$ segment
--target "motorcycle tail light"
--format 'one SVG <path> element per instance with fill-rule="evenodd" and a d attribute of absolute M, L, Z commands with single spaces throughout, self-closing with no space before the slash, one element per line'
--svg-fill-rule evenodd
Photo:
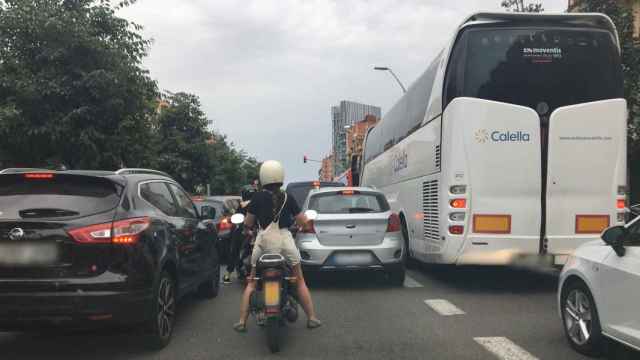
<path fill-rule="evenodd" d="M 278 306 L 280 302 L 280 283 L 276 281 L 267 281 L 264 283 L 264 287 L 265 305 L 268 307 Z"/>
<path fill-rule="evenodd" d="M 230 230 L 232 229 L 233 225 L 230 220 L 229 218 L 225 217 L 224 218 L 223 217 L 218 225 L 218 231 L 220 232 Z"/>

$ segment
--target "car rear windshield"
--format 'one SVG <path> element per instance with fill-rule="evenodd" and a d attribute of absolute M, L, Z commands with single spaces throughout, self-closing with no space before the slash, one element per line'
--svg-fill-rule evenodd
<path fill-rule="evenodd" d="M 471 97 L 526 106 L 536 110 L 540 116 L 549 114 L 559 107 L 607 99 L 623 98 L 623 79 L 619 53 L 613 35 L 609 32 L 595 29 L 535 28 L 472 28 L 463 32 L 454 48 L 446 77 L 445 105 L 457 97 Z"/>
<path fill-rule="evenodd" d="M 352 192 L 347 190 L 337 192 L 325 193 L 314 195 L 310 198 L 308 208 L 319 213 L 341 214 L 358 213 L 371 213 L 384 212 L 389 210 L 389 205 L 385 198 L 382 194 L 361 192 Z"/>
<path fill-rule="evenodd" d="M 88 176 L 66 175 L 55 175 L 51 178 L 29 179 L 23 174 L 13 174 L 9 175 L 0 175 L 0 219 L 34 219 L 85 216 L 102 212 L 115 208 L 120 200 L 122 187 L 105 178 Z"/>
<path fill-rule="evenodd" d="M 287 188 L 287 193 L 295 199 L 298 205 L 302 207 L 310 191 L 315 188 L 332 187 L 341 187 L 345 184 L 334 182 L 320 182 L 319 185 L 315 185 L 311 182 L 307 183 L 298 183 L 297 185 L 289 186 Z"/>

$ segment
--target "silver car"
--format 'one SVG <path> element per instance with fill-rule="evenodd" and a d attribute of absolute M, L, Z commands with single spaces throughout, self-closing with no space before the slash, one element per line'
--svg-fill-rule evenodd
<path fill-rule="evenodd" d="M 301 254 L 303 267 L 308 271 L 371 270 L 378 270 L 387 272 L 391 281 L 395 284 L 404 283 L 405 271 L 403 260 L 403 245 L 399 215 L 392 212 L 384 195 L 380 192 L 370 188 L 358 187 L 340 188 L 323 188 L 311 191 L 303 206 L 303 210 L 313 218 L 312 225 L 297 233 L 296 242 Z"/>

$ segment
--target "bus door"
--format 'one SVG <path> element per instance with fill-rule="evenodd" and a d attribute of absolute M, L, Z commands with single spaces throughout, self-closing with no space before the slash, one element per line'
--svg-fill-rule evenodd
<path fill-rule="evenodd" d="M 571 254 L 575 248 L 585 241 L 596 239 L 605 228 L 618 222 L 618 214 L 623 214 L 626 178 L 626 137 L 627 119 L 626 101 L 622 99 L 613 99 L 557 108 L 550 117 L 549 126 L 548 169 L 546 199 L 546 249 L 549 254 Z M 616 209 L 619 205 L 623 209 Z"/>

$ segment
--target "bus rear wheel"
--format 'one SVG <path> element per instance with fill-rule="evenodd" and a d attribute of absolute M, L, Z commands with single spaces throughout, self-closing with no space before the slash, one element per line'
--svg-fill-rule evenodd
<path fill-rule="evenodd" d="M 404 216 L 401 216 L 402 233 L 404 245 L 403 254 L 403 261 L 407 269 L 414 269 L 417 267 L 417 263 L 415 259 L 411 255 L 409 244 L 409 237 L 408 233 L 407 226 Z"/>

